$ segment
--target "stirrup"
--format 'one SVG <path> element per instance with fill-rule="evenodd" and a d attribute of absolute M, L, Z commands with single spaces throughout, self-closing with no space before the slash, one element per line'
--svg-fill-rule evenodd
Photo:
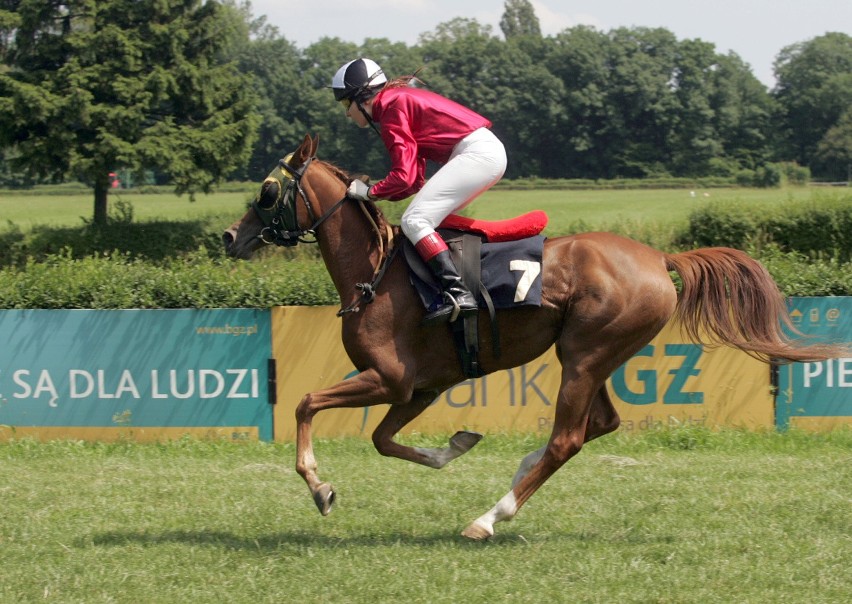
<path fill-rule="evenodd" d="M 448 297 L 451 302 L 444 304 L 432 312 L 427 314 L 421 321 L 421 325 L 428 326 L 442 324 L 454 321 L 458 316 L 461 310 L 459 305 L 452 297 L 448 296 Z"/>
<path fill-rule="evenodd" d="M 428 326 L 446 323 L 451 323 L 457 320 L 461 316 L 468 316 L 478 312 L 478 307 L 466 307 L 462 308 L 454 297 L 448 294 L 445 297 L 447 302 L 434 311 L 426 315 L 421 321 L 421 325 Z"/>

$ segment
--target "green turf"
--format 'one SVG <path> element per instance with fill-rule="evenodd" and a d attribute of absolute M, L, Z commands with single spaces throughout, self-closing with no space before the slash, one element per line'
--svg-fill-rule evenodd
<path fill-rule="evenodd" d="M 521 457 L 544 442 L 541 436 L 489 435 L 472 451 L 439 472 L 377 455 L 367 440 L 322 440 L 315 444 L 320 476 L 334 483 L 340 497 L 330 517 L 319 516 L 303 482 L 295 473 L 293 444 L 225 444 L 186 440 L 166 445 L 14 442 L 0 445 L 0 602 L 194 602 L 473 603 L 512 602 L 843 603 L 852 601 L 852 432 L 764 434 L 684 428 L 635 436 L 613 434 L 587 446 L 531 499 L 513 522 L 497 524 L 495 538 L 482 544 L 465 541 L 458 532 L 504 495 Z M 407 437 L 420 446 L 441 446 L 445 438 Z"/>

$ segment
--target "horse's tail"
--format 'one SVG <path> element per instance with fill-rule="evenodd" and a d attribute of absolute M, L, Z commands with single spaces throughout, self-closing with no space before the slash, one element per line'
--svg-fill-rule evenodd
<path fill-rule="evenodd" d="M 675 313 L 688 337 L 693 341 L 711 346 L 726 345 L 732 346 L 764 361 L 815 361 L 841 357 L 849 353 L 848 349 L 838 345 L 807 343 L 789 338 L 784 328 L 794 335 L 802 335 L 794 326 L 788 312 L 786 302 L 773 279 L 764 266 L 740 250 L 727 248 L 704 248 L 666 256 L 667 269 L 677 271 L 683 283 Z"/>

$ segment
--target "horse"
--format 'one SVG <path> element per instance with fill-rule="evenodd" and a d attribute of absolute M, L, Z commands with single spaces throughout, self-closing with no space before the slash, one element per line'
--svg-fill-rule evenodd
<path fill-rule="evenodd" d="M 837 346 L 793 340 L 781 326 L 794 330 L 783 296 L 765 267 L 742 251 L 728 248 L 705 248 L 669 254 L 607 231 L 546 238 L 541 266 L 541 305 L 497 310 L 495 335 L 487 326 L 491 318 L 481 310 L 478 319 L 482 341 L 480 363 L 484 374 L 515 367 L 534 359 L 554 345 L 562 372 L 551 436 L 544 447 L 525 456 L 513 478 L 511 488 L 492 508 L 468 524 L 461 535 L 475 541 L 493 537 L 495 523 L 511 520 L 529 498 L 587 442 L 617 430 L 620 420 L 604 384 L 610 375 L 649 342 L 674 317 L 690 340 L 708 346 L 729 345 L 767 362 L 815 361 L 843 356 Z M 321 410 L 391 404 L 371 436 L 378 453 L 438 469 L 472 449 L 483 435 L 459 430 L 444 448 L 411 447 L 394 441 L 396 433 L 423 412 L 441 392 L 465 379 L 455 352 L 451 330 L 447 325 L 421 326 L 425 309 L 409 280 L 409 266 L 395 253 L 401 233 L 372 202 L 356 201 L 345 195 L 352 178 L 340 168 L 316 158 L 318 139 L 309 135 L 263 184 L 251 208 L 222 235 L 228 255 L 246 260 L 266 244 L 293 245 L 301 241 L 316 242 L 341 302 L 342 343 L 358 374 L 328 388 L 306 394 L 296 408 L 296 471 L 305 481 L 322 516 L 328 515 L 337 496 L 332 485 L 320 480 L 312 443 L 312 419 Z M 497 334 L 501 344 L 499 357 L 489 344 Z M 669 271 L 681 276 L 679 293 Z"/>

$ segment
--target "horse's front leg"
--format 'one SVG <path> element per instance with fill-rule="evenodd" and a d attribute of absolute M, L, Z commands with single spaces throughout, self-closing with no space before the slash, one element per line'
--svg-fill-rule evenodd
<path fill-rule="evenodd" d="M 438 469 L 467 452 L 482 439 L 482 434 L 466 431 L 459 431 L 450 439 L 448 448 L 427 448 L 406 446 L 394 441 L 393 437 L 405 426 L 417 417 L 429 406 L 439 393 L 435 391 L 416 391 L 408 403 L 397 405 L 393 405 L 374 431 L 372 439 L 375 447 L 382 455 L 394 457 L 433 468 Z"/>
<path fill-rule="evenodd" d="M 297 450 L 296 471 L 307 483 L 315 503 L 322 515 L 328 515 L 335 500 L 335 492 L 331 485 L 320 480 L 317 475 L 317 463 L 314 455 L 312 441 L 312 421 L 315 414 L 325 409 L 351 407 L 364 407 L 392 401 L 392 396 L 384 381 L 376 371 L 371 369 L 358 374 L 329 388 L 306 395 L 300 402 L 296 410 L 296 444 Z"/>

